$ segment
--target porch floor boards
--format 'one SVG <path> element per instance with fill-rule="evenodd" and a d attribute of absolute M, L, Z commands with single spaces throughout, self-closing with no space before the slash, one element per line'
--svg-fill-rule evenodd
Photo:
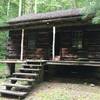
<path fill-rule="evenodd" d="M 69 65 L 68 66 L 72 65 L 79 66 L 77 65 L 81 66 L 79 65 L 83 66 L 87 66 L 100 67 L 100 61 L 60 61 L 46 60 L 36 60 L 32 59 L 34 60 L 30 60 L 28 61 L 38 62 L 42 61 L 40 62 L 46 62 L 45 65 L 67 65 L 65 66 Z M 1 60 L 0 63 L 20 63 L 20 64 L 27 61 L 29 60 L 22 60 L 24 61 L 18 60 Z"/>
<path fill-rule="evenodd" d="M 100 62 L 98 61 L 99 62 L 95 61 L 47 61 L 47 63 L 45 64 L 50 65 L 56 65 L 69 66 L 87 66 L 100 67 Z"/>

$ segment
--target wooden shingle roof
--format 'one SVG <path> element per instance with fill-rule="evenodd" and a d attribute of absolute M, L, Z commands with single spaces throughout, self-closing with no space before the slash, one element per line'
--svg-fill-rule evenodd
<path fill-rule="evenodd" d="M 60 18 L 64 18 L 78 16 L 82 16 L 83 14 L 80 9 L 70 9 L 66 10 L 54 11 L 53 12 L 41 13 L 36 14 L 32 13 L 27 15 L 25 15 L 11 19 L 8 23 L 17 23 L 24 22 L 33 21 L 46 20 Z"/>

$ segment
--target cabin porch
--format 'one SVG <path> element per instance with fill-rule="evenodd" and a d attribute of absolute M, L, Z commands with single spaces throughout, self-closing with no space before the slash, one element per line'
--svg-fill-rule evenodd
<path fill-rule="evenodd" d="M 61 61 L 47 60 L 36 60 L 32 59 L 34 60 L 30 59 L 24 60 L 23 61 L 19 60 L 13 60 L 9 59 L 11 60 L 4 60 L 0 61 L 0 63 L 4 63 L 7 64 L 7 65 L 9 69 L 9 75 L 12 76 L 15 71 L 16 65 L 20 65 L 20 66 L 27 62 L 40 63 L 40 64 L 44 63 L 44 68 L 43 69 L 47 70 L 52 69 L 52 73 L 55 68 L 57 69 L 61 68 L 62 69 L 64 65 L 65 70 L 70 69 L 71 68 L 72 69 L 76 69 L 74 70 L 78 69 L 79 71 L 81 67 L 82 68 L 86 70 L 85 71 L 89 70 L 87 69 L 90 68 L 89 71 L 89 73 L 91 73 L 91 69 L 93 69 L 95 71 L 95 75 L 97 73 L 99 77 L 100 69 L 100 62 L 98 61 Z"/>
<path fill-rule="evenodd" d="M 100 36 L 99 31 L 100 33 L 99 27 L 98 27 L 94 25 L 83 25 L 81 26 L 68 26 L 56 27 L 56 26 L 48 28 L 32 29 L 23 29 L 22 31 L 20 30 L 14 30 L 9 32 L 9 36 L 8 45 L 7 49 L 8 53 L 6 58 L 9 59 L 17 59 L 21 60 L 32 59 L 50 60 L 57 61 L 100 61 Z M 22 36 L 21 34 L 22 32 Z M 18 40 L 19 38 L 19 42 Z"/>
<path fill-rule="evenodd" d="M 18 61 L 22 62 L 28 59 L 33 60 L 38 60 L 42 61 L 42 60 L 47 62 L 47 64 L 50 64 L 55 65 L 53 64 L 61 65 L 65 64 L 66 65 L 71 65 L 94 66 L 98 66 L 99 68 L 100 56 L 100 32 L 99 25 L 84 25 L 68 26 L 64 25 L 66 26 L 56 26 L 40 28 L 33 28 L 18 30 L 13 30 L 9 31 L 9 38 L 8 42 L 7 49 L 8 54 L 7 54 L 6 58 L 12 61 L 12 62 L 15 61 L 15 63 L 11 64 L 8 63 L 8 66 L 13 66 L 9 68 L 13 70 L 14 70 L 14 65 L 16 62 L 16 59 L 18 59 Z"/>

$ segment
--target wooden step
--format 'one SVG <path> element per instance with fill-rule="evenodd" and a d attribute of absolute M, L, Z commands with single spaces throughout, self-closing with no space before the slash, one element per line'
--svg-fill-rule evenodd
<path fill-rule="evenodd" d="M 42 69 L 38 69 L 28 68 L 21 68 L 18 70 L 23 71 L 40 71 Z"/>
<path fill-rule="evenodd" d="M 25 85 L 13 84 L 9 83 L 7 84 L 3 84 L 7 87 L 15 87 L 17 88 L 28 89 L 32 87 L 29 85 Z"/>
<path fill-rule="evenodd" d="M 11 78 L 10 79 L 10 80 L 17 81 L 23 81 L 34 82 L 35 80 L 36 79 L 31 79 L 21 78 L 17 78 L 13 77 Z"/>
<path fill-rule="evenodd" d="M 21 96 L 22 97 L 28 94 L 27 93 L 27 92 L 14 91 L 10 90 L 0 90 L 0 93 L 3 94 L 7 94 L 17 96 Z"/>
<path fill-rule="evenodd" d="M 44 65 L 36 64 L 22 64 L 22 66 L 26 66 L 33 67 L 40 67 Z"/>
<path fill-rule="evenodd" d="M 47 61 L 45 60 L 27 60 L 24 62 L 28 63 L 26 62 L 38 63 L 45 63 Z"/>
<path fill-rule="evenodd" d="M 13 75 L 18 76 L 38 76 L 38 74 L 34 73 L 13 73 Z"/>

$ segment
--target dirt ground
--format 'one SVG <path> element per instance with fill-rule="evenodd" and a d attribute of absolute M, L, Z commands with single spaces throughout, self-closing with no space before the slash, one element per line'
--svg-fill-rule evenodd
<path fill-rule="evenodd" d="M 97 80 L 93 79 L 72 79 L 74 78 L 68 79 L 68 78 L 66 79 L 58 79 L 50 80 L 49 82 L 45 82 L 40 84 L 37 86 L 36 85 L 37 89 L 36 87 L 25 100 L 100 100 L 100 86 L 99 86 L 100 84 L 98 78 Z"/>
<path fill-rule="evenodd" d="M 38 86 L 35 86 L 31 93 L 26 97 L 27 98 L 23 100 L 100 100 L 100 81 L 99 79 L 95 79 L 91 78 L 90 80 L 90 78 L 86 79 L 85 77 L 85 79 L 79 78 L 69 78 L 59 79 L 55 78 L 57 79 L 51 79 L 53 80 L 46 81 L 42 83 L 37 85 Z M 1 100 L 15 100 L 17 99 L 1 98 L 0 99 Z"/>

